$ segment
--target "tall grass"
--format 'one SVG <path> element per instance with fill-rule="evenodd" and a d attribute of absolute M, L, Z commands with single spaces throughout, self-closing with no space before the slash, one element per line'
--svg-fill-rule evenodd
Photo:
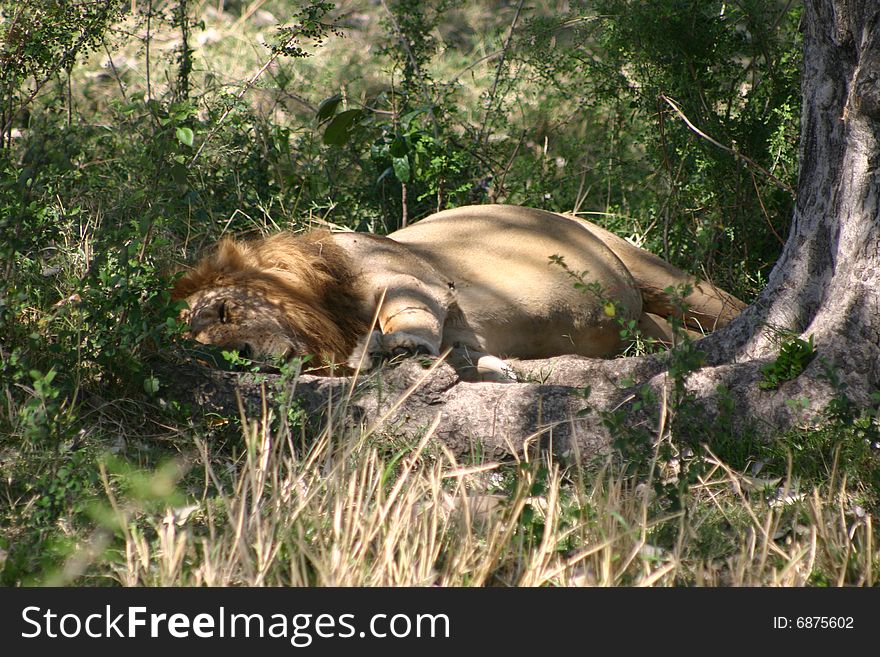
<path fill-rule="evenodd" d="M 197 453 L 153 474 L 147 487 L 174 502 L 155 506 L 136 494 L 125 477 L 100 468 L 106 505 L 101 527 L 49 582 L 114 581 L 124 586 L 713 586 L 876 585 L 878 553 L 870 514 L 853 513 L 845 479 L 799 494 L 791 479 L 763 479 L 737 472 L 708 452 L 708 468 L 675 511 L 653 492 L 653 480 L 675 478 L 675 468 L 656 459 L 648 476 L 633 476 L 611 458 L 590 466 L 561 465 L 548 454 L 507 464 L 495 462 L 462 463 L 444 449 L 435 434 L 437 423 L 427 428 L 418 444 L 402 449 L 372 431 L 332 420 L 313 438 L 303 440 L 282 420 L 287 410 L 267 402 L 258 417 L 241 419 L 242 454 L 235 459 L 220 459 L 205 440 L 196 436 Z M 202 481 L 199 495 L 173 496 L 189 468 L 189 481 Z"/>

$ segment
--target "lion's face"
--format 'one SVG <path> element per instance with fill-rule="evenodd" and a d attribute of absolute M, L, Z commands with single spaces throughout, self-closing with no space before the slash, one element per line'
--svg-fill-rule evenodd
<path fill-rule="evenodd" d="M 183 311 L 183 319 L 188 324 L 191 337 L 200 343 L 215 345 L 224 349 L 238 350 L 243 356 L 256 359 L 271 357 L 289 358 L 307 353 L 309 348 L 300 342 L 295 334 L 283 319 L 284 315 L 280 305 L 271 301 L 257 291 L 241 285 L 230 285 L 203 289 L 187 298 L 189 309 Z"/>
<path fill-rule="evenodd" d="M 188 324 L 190 336 L 199 342 L 239 351 L 242 355 L 253 358 L 277 357 L 286 359 L 298 356 L 315 355 L 322 362 L 343 362 L 353 349 L 357 339 L 369 328 L 355 310 L 357 303 L 351 291 L 353 278 L 345 265 L 340 251 L 333 243 L 329 233 L 316 232 L 310 236 L 303 237 L 281 234 L 251 243 L 241 243 L 228 239 L 221 242 L 215 252 L 205 257 L 176 282 L 172 291 L 172 298 L 186 300 L 189 309 L 183 311 L 182 320 Z"/>

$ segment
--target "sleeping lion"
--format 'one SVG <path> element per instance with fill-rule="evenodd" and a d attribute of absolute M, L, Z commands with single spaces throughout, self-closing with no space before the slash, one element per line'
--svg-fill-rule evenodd
<path fill-rule="evenodd" d="M 324 365 L 341 364 L 348 368 L 369 367 L 375 358 L 421 354 L 437 356 L 449 349 L 448 361 L 467 379 L 509 380 L 514 374 L 503 358 L 533 359 L 568 354 L 607 358 L 622 350 L 621 322 L 636 321 L 643 335 L 669 343 L 674 339 L 666 318 L 677 311 L 664 289 L 673 286 L 690 285 L 684 324 L 697 335 L 728 324 L 745 305 L 737 298 L 684 272 L 588 221 L 540 210 L 504 205 L 480 205 L 442 211 L 385 237 L 371 234 L 317 230 L 304 234 L 280 233 L 247 244 L 227 238 L 175 283 L 172 296 L 189 304 L 183 315 L 193 339 L 255 357 L 290 357 L 314 354 Z M 572 272 L 586 285 L 575 286 Z"/>

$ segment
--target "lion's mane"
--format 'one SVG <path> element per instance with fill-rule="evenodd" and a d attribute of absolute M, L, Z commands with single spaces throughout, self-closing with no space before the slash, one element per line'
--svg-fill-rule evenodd
<path fill-rule="evenodd" d="M 358 314 L 356 289 L 359 283 L 344 252 L 333 241 L 330 231 L 318 230 L 300 235 L 284 232 L 250 242 L 241 242 L 228 237 L 220 241 L 213 255 L 203 260 L 177 280 L 171 293 L 175 300 L 188 298 L 201 291 L 221 287 L 235 288 L 237 292 L 264 299 L 280 311 L 280 320 L 289 337 L 306 347 L 305 352 L 317 354 L 328 362 L 343 362 L 369 328 Z"/>

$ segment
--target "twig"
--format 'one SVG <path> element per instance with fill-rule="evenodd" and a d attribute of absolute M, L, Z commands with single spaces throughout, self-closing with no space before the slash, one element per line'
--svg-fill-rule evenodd
<path fill-rule="evenodd" d="M 32 102 L 36 97 L 44 85 L 51 79 L 70 61 L 74 61 L 75 56 L 86 40 L 88 36 L 88 26 L 86 26 L 76 41 L 58 60 L 57 65 L 44 76 L 35 86 L 29 95 L 19 103 L 18 108 L 12 109 L 11 106 L 5 122 L 0 129 L 0 134 L 5 135 L 11 130 L 14 121 L 19 112 Z M 109 12 L 113 1 L 111 0 L 106 0 L 105 5 L 105 12 Z M 18 13 L 13 20 L 13 22 L 17 19 Z"/>
<path fill-rule="evenodd" d="M 14 85 L 4 80 L 3 84 L 0 88 L 0 148 L 12 148 L 12 126 L 18 111 L 13 107 L 15 94 Z M 7 35 L 14 33 L 16 25 L 24 12 L 24 5 L 19 5 L 6 30 Z M 11 53 L 3 53 L 4 57 L 0 61 L 4 67 L 11 66 L 6 60 L 11 57 Z M 11 271 L 11 263 L 7 268 L 7 278 Z"/>
<path fill-rule="evenodd" d="M 504 183 L 506 176 L 512 168 L 516 157 L 520 148 L 524 141 L 526 135 L 526 131 L 522 130 L 518 141 L 509 159 L 507 164 L 497 179 L 497 183 L 493 186 L 493 190 L 490 195 L 492 202 L 496 202 L 498 198 L 504 191 Z"/>
<path fill-rule="evenodd" d="M 682 111 L 675 102 L 662 93 L 659 98 L 667 103 L 694 133 L 708 141 L 715 146 L 729 153 L 749 166 L 763 174 L 772 182 L 777 186 L 790 193 L 793 198 L 796 197 L 796 192 L 791 186 L 778 178 L 747 156 L 732 148 L 722 144 L 705 133 L 695 126 Z"/>
<path fill-rule="evenodd" d="M 779 243 L 784 247 L 785 242 L 778 233 L 773 225 L 762 199 L 754 173 L 750 172 L 752 180 L 760 207 L 771 231 Z"/>
<path fill-rule="evenodd" d="M 106 42 L 102 40 L 102 45 L 107 55 L 109 64 L 112 71 L 115 79 L 120 89 L 121 94 L 123 99 L 127 101 L 127 96 L 125 91 L 124 86 L 118 71 L 114 63 L 110 52 Z"/>
<path fill-rule="evenodd" d="M 571 210 L 571 214 L 578 215 L 581 207 L 586 198 L 589 194 L 592 188 L 592 184 L 587 188 L 586 193 L 584 190 L 587 174 L 590 170 L 586 155 L 583 160 L 584 165 L 580 175 L 579 185 L 573 209 Z"/>
<path fill-rule="evenodd" d="M 489 96 L 484 119 L 479 138 L 478 143 L 484 144 L 488 139 L 489 128 L 488 130 L 489 119 L 494 103 L 497 90 L 504 64 L 507 58 L 507 53 L 511 44 L 514 32 L 519 19 L 524 2 L 524 0 L 520 0 L 518 4 L 506 38 L 496 70 L 495 76 Z"/>
<path fill-rule="evenodd" d="M 407 193 L 407 185 L 405 182 L 401 182 L 401 196 L 402 212 L 401 227 L 403 228 L 407 227 L 408 221 Z"/>
<path fill-rule="evenodd" d="M 232 31 L 238 30 L 244 22 L 245 22 L 259 10 L 260 10 L 267 0 L 257 0 L 249 5 L 246 11 L 244 11 L 233 26 Z"/>
<path fill-rule="evenodd" d="M 146 87 L 147 85 L 146 96 L 147 100 L 152 99 L 151 86 L 151 69 L 150 52 L 151 30 L 151 22 L 153 11 L 153 0 L 149 0 L 147 18 L 147 30 L 145 40 L 145 51 L 146 73 Z"/>
<path fill-rule="evenodd" d="M 386 12 L 396 34 L 398 41 L 406 53 L 415 72 L 418 76 L 421 89 L 424 97 L 424 101 L 432 121 L 433 130 L 435 139 L 440 137 L 440 129 L 433 109 L 433 105 L 429 91 L 424 81 L 424 77 L 422 69 L 415 57 L 394 15 L 384 0 L 380 0 L 382 6 Z"/>
<path fill-rule="evenodd" d="M 664 112 L 659 97 L 657 103 L 658 124 L 660 137 L 661 151 L 663 158 L 663 164 L 670 181 L 670 192 L 662 210 L 663 224 L 662 236 L 663 246 L 663 257 L 668 260 L 669 258 L 669 231 L 671 219 L 669 213 L 669 200 L 675 192 L 676 187 L 670 160 L 668 143 L 666 137 Z"/>
<path fill-rule="evenodd" d="M 460 77 L 483 62 L 493 59 L 498 56 L 503 54 L 504 50 L 497 50 L 481 57 L 465 67 L 451 78 L 450 82 L 453 83 L 457 82 Z"/>
<path fill-rule="evenodd" d="M 392 127 L 396 133 L 399 129 L 399 113 L 396 100 L 397 96 L 395 92 L 394 79 L 394 73 L 392 70 L 391 83 L 391 111 Z M 406 228 L 408 223 L 407 186 L 406 181 L 400 179 L 401 187 L 401 228 Z M 437 133 L 437 127 L 435 122 L 435 137 Z"/>
<path fill-rule="evenodd" d="M 67 68 L 67 83 L 66 87 L 67 97 L 67 128 L 70 129 L 73 122 L 73 108 L 72 85 L 72 68 Z"/>
<path fill-rule="evenodd" d="M 231 113 L 235 106 L 263 74 L 282 53 L 282 48 L 278 48 L 270 57 L 258 71 L 252 76 L 223 113 L 214 126 L 202 142 L 194 155 L 188 164 L 188 168 L 192 167 L 209 141 L 213 138 L 226 118 Z M 289 43 L 294 39 L 296 35 L 292 35 L 285 43 Z"/>

